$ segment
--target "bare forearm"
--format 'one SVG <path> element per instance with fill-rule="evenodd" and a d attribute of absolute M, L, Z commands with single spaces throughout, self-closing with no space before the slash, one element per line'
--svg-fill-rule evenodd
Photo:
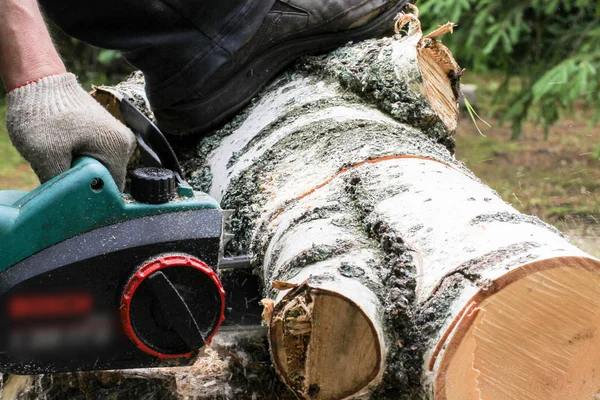
<path fill-rule="evenodd" d="M 31 81 L 47 76 L 60 74 L 66 72 L 65 67 L 56 50 L 47 29 L 36 0 L 0 0 L 0 77 L 8 91 Z"/>

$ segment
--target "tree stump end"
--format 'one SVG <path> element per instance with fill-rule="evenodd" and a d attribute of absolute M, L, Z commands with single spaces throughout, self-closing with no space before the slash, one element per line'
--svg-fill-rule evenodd
<path fill-rule="evenodd" d="M 565 398 L 590 399 L 596 398 L 600 392 L 600 376 L 594 372 L 600 360 L 600 260 L 583 257 L 557 257 L 534 262 L 516 269 L 494 281 L 487 292 L 481 290 L 457 318 L 458 322 L 441 360 L 436 382 L 436 399 L 449 400 L 464 400 L 485 398 L 504 399 L 561 399 Z"/>
<path fill-rule="evenodd" d="M 343 398 L 361 391 L 370 385 L 380 374 L 382 368 L 381 349 L 382 343 L 370 317 L 352 300 L 334 291 L 313 287 L 306 282 L 286 294 L 282 300 L 276 305 L 270 327 L 270 338 L 272 355 L 278 371 L 283 380 L 297 395 L 307 399 L 320 399 Z"/>

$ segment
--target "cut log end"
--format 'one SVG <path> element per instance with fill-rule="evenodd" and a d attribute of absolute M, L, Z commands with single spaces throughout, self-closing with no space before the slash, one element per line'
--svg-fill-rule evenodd
<path fill-rule="evenodd" d="M 402 40 L 401 53 L 407 50 L 406 46 L 415 46 L 418 66 L 422 79 L 423 91 L 427 98 L 429 105 L 449 132 L 455 132 L 457 127 L 459 107 L 458 102 L 460 91 L 460 78 L 463 72 L 450 51 L 439 39 L 444 35 L 453 32 L 454 23 L 449 22 L 428 35 L 424 37 L 421 28 L 421 23 L 419 19 L 419 10 L 415 5 L 409 4 L 410 13 L 402 15 L 396 23 L 396 34 L 403 27 L 408 24 L 408 35 Z"/>
<path fill-rule="evenodd" d="M 424 87 L 430 105 L 442 122 L 450 132 L 456 131 L 458 122 L 459 108 L 457 94 L 454 89 L 456 82 L 460 77 L 461 71 L 447 48 L 437 41 L 429 47 L 425 48 L 419 48 L 419 67 L 423 77 Z"/>
<path fill-rule="evenodd" d="M 124 122 L 120 110 L 120 101 L 113 93 L 106 91 L 101 88 L 94 88 L 94 90 L 90 93 L 92 97 L 106 109 L 109 113 L 122 122 Z"/>
<path fill-rule="evenodd" d="M 441 361 L 436 384 L 436 398 L 452 400 L 477 400 L 482 398 L 531 400 L 538 399 L 596 399 L 600 394 L 600 374 L 594 373 L 600 360 L 600 261 L 589 258 L 569 257 L 545 260 L 529 264 L 506 275 L 497 282 L 492 294 L 475 301 L 476 305 L 462 317 Z"/>
<path fill-rule="evenodd" d="M 368 386 L 379 374 L 382 368 L 381 351 L 382 344 L 371 320 L 359 306 L 349 299 L 335 292 L 317 288 L 304 284 L 288 293 L 275 309 L 270 331 L 270 339 L 273 359 L 284 382 L 300 397 L 308 399 L 324 399 L 343 398 L 356 393 Z"/>

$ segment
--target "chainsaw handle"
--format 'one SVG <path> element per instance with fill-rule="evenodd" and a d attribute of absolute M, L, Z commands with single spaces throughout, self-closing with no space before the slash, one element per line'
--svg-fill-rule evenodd
<path fill-rule="evenodd" d="M 177 158 L 172 148 L 167 140 L 158 127 L 145 115 L 128 100 L 123 98 L 120 103 L 120 112 L 125 122 L 133 132 L 135 134 L 144 164 L 151 167 L 165 168 L 173 171 L 179 184 L 187 184 L 183 179 L 183 174 Z"/>

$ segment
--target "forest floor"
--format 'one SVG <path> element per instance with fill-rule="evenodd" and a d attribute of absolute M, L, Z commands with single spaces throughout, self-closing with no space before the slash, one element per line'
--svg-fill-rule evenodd
<path fill-rule="evenodd" d="M 502 198 L 523 213 L 536 215 L 543 220 L 554 225 L 570 237 L 576 245 L 596 257 L 600 256 L 600 125 L 590 127 L 589 122 L 591 112 L 579 106 L 570 112 L 564 112 L 558 123 L 551 127 L 546 138 L 542 127 L 526 122 L 518 139 L 511 140 L 512 131 L 509 126 L 501 126 L 499 119 L 507 105 L 502 103 L 493 106 L 493 97 L 503 78 L 497 74 L 465 74 L 465 82 L 477 85 L 478 113 L 491 125 L 491 129 L 479 122 L 480 134 L 466 111 L 462 111 L 457 136 L 457 158 L 462 161 L 483 181 L 498 192 Z"/>
<path fill-rule="evenodd" d="M 571 237 L 575 244 L 591 254 L 600 257 L 600 160 L 594 152 L 600 143 L 600 127 L 589 128 L 584 113 L 576 111 L 567 119 L 563 119 L 551 129 L 547 139 L 541 128 L 526 123 L 519 139 L 510 141 L 511 131 L 509 127 L 501 126 L 496 118 L 485 118 L 486 107 L 481 106 L 481 114 L 492 127 L 481 126 L 483 137 L 464 111 L 461 118 L 457 135 L 457 158 L 462 161 L 483 181 L 498 192 L 502 198 L 523 213 L 533 214 L 554 225 Z M 38 182 L 28 165 L 11 146 L 5 127 L 5 103 L 0 99 L 0 189 L 19 189 L 28 190 L 37 186 Z M 482 104 L 489 104 L 489 94 L 495 84 L 481 78 L 473 80 L 479 84 L 478 95 Z"/>
<path fill-rule="evenodd" d="M 500 127 L 495 119 L 488 119 L 493 128 L 481 129 L 485 137 L 480 134 L 468 117 L 462 116 L 457 137 L 457 158 L 465 163 L 480 179 L 499 193 L 502 198 L 523 213 L 536 215 L 543 220 L 554 225 L 570 237 L 576 245 L 593 255 L 600 257 L 600 160 L 594 156 L 595 148 L 600 142 L 600 128 L 589 130 L 585 123 L 572 120 L 563 120 L 551 129 L 550 134 L 546 140 L 540 129 L 530 125 L 525 126 L 519 140 L 510 141 L 511 131 L 508 127 Z"/>

